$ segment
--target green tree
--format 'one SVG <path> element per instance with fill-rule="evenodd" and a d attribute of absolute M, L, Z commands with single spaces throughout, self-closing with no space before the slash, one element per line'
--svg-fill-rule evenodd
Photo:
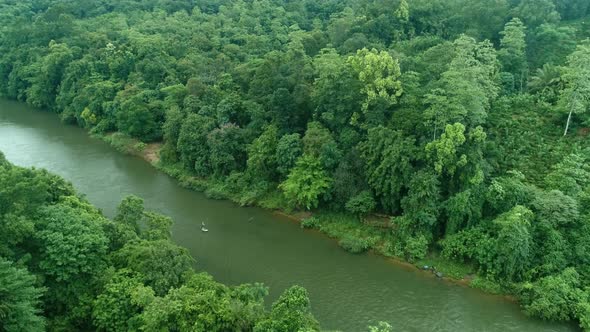
<path fill-rule="evenodd" d="M 568 55 L 575 51 L 577 42 L 575 37 L 576 29 L 571 26 L 551 23 L 546 23 L 541 25 L 529 33 L 528 48 L 528 61 L 530 64 L 529 68 L 536 68 L 541 67 L 545 64 L 562 65 L 566 62 Z"/>
<path fill-rule="evenodd" d="M 433 129 L 433 139 L 437 138 L 438 131 L 453 123 L 461 123 L 468 129 L 476 127 L 485 123 L 492 102 L 498 95 L 499 90 L 497 81 L 498 63 L 495 50 L 489 41 L 478 43 L 472 38 L 462 35 L 453 44 L 455 55 L 448 67 L 442 74 L 435 87 L 426 97 L 427 103 L 430 107 L 425 112 L 426 123 Z"/>
<path fill-rule="evenodd" d="M 210 152 L 208 142 L 208 134 L 215 128 L 215 124 L 213 120 L 207 117 L 196 114 L 189 114 L 180 129 L 177 147 L 183 165 L 188 171 L 193 171 L 200 176 L 206 176 L 211 175 L 211 167 L 209 158 Z"/>
<path fill-rule="evenodd" d="M 496 253 L 497 254 L 496 263 L 498 271 L 501 275 L 509 280 L 521 280 L 528 269 L 531 261 L 533 247 L 531 229 L 531 224 L 534 215 L 531 211 L 522 206 L 517 206 L 508 212 L 497 217 L 493 222 L 498 229 Z"/>
<path fill-rule="evenodd" d="M 41 315 L 41 299 L 44 289 L 37 287 L 37 281 L 35 277 L 29 273 L 26 269 L 15 266 L 12 262 L 0 257 L 0 329 L 7 332 L 28 331 L 44 331 L 45 327 L 44 319 Z"/>
<path fill-rule="evenodd" d="M 330 178 L 323 168 L 320 160 L 316 157 L 309 155 L 304 155 L 298 159 L 295 167 L 291 171 L 286 180 L 279 185 L 285 196 L 293 206 L 302 207 L 309 210 L 318 206 L 319 198 L 329 189 L 331 182 Z"/>
<path fill-rule="evenodd" d="M 410 12 L 409 6 L 406 0 L 401 0 L 398 8 L 395 12 L 396 17 L 403 22 L 407 22 L 409 20 Z"/>
<path fill-rule="evenodd" d="M 568 62 L 563 76 L 566 83 L 566 87 L 561 93 L 559 101 L 560 106 L 568 113 L 564 134 L 565 137 L 568 132 L 573 114 L 582 117 L 587 113 L 590 108 L 590 42 L 586 43 L 577 47 L 576 51 L 571 54 L 568 58 Z M 585 122 L 588 119 L 583 118 Z"/>
<path fill-rule="evenodd" d="M 432 157 L 435 171 L 439 174 L 446 174 L 453 177 L 457 170 L 467 165 L 467 155 L 459 153 L 460 147 L 466 142 L 466 138 L 464 134 L 465 130 L 465 126 L 460 123 L 456 123 L 452 125 L 447 125 L 444 132 L 438 140 L 427 144 L 426 146 L 426 150 Z"/>
<path fill-rule="evenodd" d="M 140 279 L 128 271 L 123 270 L 118 272 L 112 277 L 104 287 L 104 290 L 95 298 L 93 306 L 93 321 L 98 329 L 106 331 L 120 331 L 139 330 L 141 326 L 140 314 L 143 312 L 144 307 L 150 303 L 154 296 L 154 292 L 148 287 L 144 286 Z"/>
<path fill-rule="evenodd" d="M 285 177 L 290 173 L 291 169 L 295 166 L 297 161 L 303 152 L 303 148 L 300 135 L 295 133 L 293 134 L 287 134 L 281 137 L 278 142 L 276 151 L 277 169 L 281 177 Z"/>
<path fill-rule="evenodd" d="M 420 170 L 411 176 L 408 186 L 408 190 L 407 194 L 401 201 L 401 206 L 403 210 L 403 215 L 416 223 L 416 229 L 426 232 L 432 232 L 438 220 L 440 214 L 441 198 L 441 193 L 440 182 L 436 174 L 426 170 Z"/>
<path fill-rule="evenodd" d="M 161 127 L 164 120 L 163 102 L 157 99 L 157 93 L 152 90 L 143 90 L 136 86 L 130 85 L 124 90 L 120 91 L 115 99 L 116 110 L 115 115 L 117 129 L 126 134 L 139 139 L 147 141 L 153 141 L 161 138 Z"/>
<path fill-rule="evenodd" d="M 393 58 L 390 54 L 385 51 L 378 51 L 375 49 L 370 50 L 364 48 L 361 50 L 357 51 L 357 55 L 347 58 L 352 67 L 358 74 L 359 79 L 364 85 L 361 91 L 365 96 L 365 100 L 362 105 L 363 114 L 367 116 L 371 106 L 375 104 L 378 100 L 382 100 L 388 105 L 392 105 L 397 104 L 399 98 L 403 92 L 402 85 L 399 80 L 401 73 L 398 60 Z M 361 114 L 355 114 L 351 120 L 353 124 L 356 124 Z"/>
<path fill-rule="evenodd" d="M 316 71 L 316 78 L 314 82 L 314 88 L 311 95 L 311 98 L 315 106 L 315 117 L 323 124 L 333 131 L 338 131 L 349 125 L 350 120 L 354 113 L 360 108 L 363 101 L 362 91 L 362 85 L 357 76 L 350 63 L 334 49 L 325 49 L 315 58 L 313 63 Z"/>
<path fill-rule="evenodd" d="M 297 332 L 300 331 L 319 331 L 319 324 L 312 315 L 310 303 L 306 289 L 299 286 L 293 286 L 285 291 L 273 305 L 269 317 L 256 324 L 254 332 L 271 331 Z"/>
<path fill-rule="evenodd" d="M 145 212 L 144 215 L 145 224 L 145 228 L 142 232 L 142 237 L 148 240 L 171 240 L 171 229 L 173 222 L 171 218 L 157 213 L 151 212 Z"/>
<path fill-rule="evenodd" d="M 361 144 L 362 157 L 365 162 L 367 177 L 369 185 L 379 199 L 382 207 L 389 212 L 396 212 L 399 207 L 399 203 L 402 197 L 402 192 L 409 181 L 414 170 L 413 163 L 418 156 L 414 138 L 410 136 L 404 136 L 402 132 L 393 130 L 383 127 L 377 127 L 369 130 L 367 140 Z"/>
<path fill-rule="evenodd" d="M 277 179 L 277 147 L 279 142 L 278 133 L 278 128 L 272 125 L 267 127 L 263 133 L 248 146 L 248 152 L 247 169 L 249 173 L 256 178 L 266 179 L 271 181 Z"/>
<path fill-rule="evenodd" d="M 556 10 L 554 2 L 550 0 L 522 0 L 516 8 L 514 8 L 515 16 L 522 18 L 527 26 L 534 28 L 544 23 L 558 23 L 561 19 L 559 14 Z"/>
<path fill-rule="evenodd" d="M 117 213 L 114 219 L 115 222 L 124 225 L 138 234 L 140 230 L 140 224 L 143 217 L 144 211 L 144 203 L 143 199 L 133 195 L 129 195 L 124 198 L 120 203 L 117 208 Z"/>
<path fill-rule="evenodd" d="M 209 161 L 214 175 L 224 176 L 228 175 L 233 171 L 239 171 L 243 170 L 246 164 L 246 146 L 244 142 L 244 134 L 242 129 L 236 125 L 229 123 L 213 130 L 207 135 L 207 144 L 210 152 Z"/>
<path fill-rule="evenodd" d="M 210 275 L 203 274 L 195 274 L 190 277 L 185 284 L 172 290 L 164 297 L 156 297 L 146 308 L 141 317 L 143 322 L 143 331 L 184 331 L 188 330 L 201 332 L 210 331 L 221 331 L 236 330 L 235 321 L 232 310 L 231 290 L 226 286 L 215 282 Z"/>
<path fill-rule="evenodd" d="M 519 85 L 518 88 L 521 93 L 524 91 L 524 85 L 526 82 L 527 67 L 526 52 L 526 28 L 520 19 L 514 18 L 506 24 L 504 30 L 501 32 L 502 38 L 500 42 L 501 48 L 498 53 L 498 57 L 501 63 L 503 71 L 506 72 L 511 73 Z"/>
<path fill-rule="evenodd" d="M 193 260 L 188 253 L 186 249 L 179 247 L 167 240 L 162 240 L 150 241 L 142 240 L 128 243 L 113 255 L 115 266 L 122 268 L 127 268 L 137 273 L 144 283 L 152 288 L 159 297 L 167 293 L 169 289 L 180 286 L 184 280 L 184 274 L 191 270 Z"/>
<path fill-rule="evenodd" d="M 325 128 L 318 122 L 309 122 L 308 127 L 302 140 L 304 154 L 306 154 L 320 159 L 324 168 L 328 170 L 333 170 L 338 164 L 341 158 L 341 152 L 337 144 L 329 130 Z"/>
<path fill-rule="evenodd" d="M 31 75 L 29 79 L 30 87 L 27 91 L 27 102 L 36 107 L 41 108 L 48 107 L 53 109 L 58 88 L 67 65 L 73 58 L 73 53 L 70 49 L 67 44 L 61 44 L 52 40 L 49 44 L 48 53 L 41 61 L 33 64 L 29 68 Z"/>
<path fill-rule="evenodd" d="M 376 203 L 372 195 L 369 191 L 364 191 L 349 199 L 346 205 L 346 210 L 353 214 L 358 216 L 361 218 L 366 215 L 372 212 L 376 208 Z"/>
<path fill-rule="evenodd" d="M 161 160 L 166 163 L 176 163 L 179 159 L 179 153 L 177 149 L 181 129 L 186 117 L 179 107 L 172 107 L 166 111 L 166 119 L 162 129 L 163 131 L 163 138 L 165 143 L 163 147 L 160 151 Z"/>
<path fill-rule="evenodd" d="M 580 299 L 581 292 L 579 288 L 580 284 L 579 275 L 574 268 L 567 268 L 557 275 L 543 278 L 528 287 L 529 289 L 528 300 L 524 307 L 526 312 L 531 315 L 545 319 L 567 321 L 574 318 L 575 308 Z"/>
<path fill-rule="evenodd" d="M 559 67 L 545 63 L 542 68 L 537 68 L 533 76 L 531 76 L 527 86 L 530 92 L 537 94 L 541 100 L 548 102 L 552 104 L 556 103 L 559 95 L 560 91 L 564 89 L 564 82 L 561 73 L 561 67 Z"/>
<path fill-rule="evenodd" d="M 47 294 L 44 298 L 45 308 L 45 313 L 65 329 L 88 329 L 91 325 L 91 300 L 95 294 L 97 288 L 100 275 L 108 266 L 107 254 L 108 250 L 108 240 L 103 228 L 106 222 L 97 211 L 88 211 L 75 196 L 59 204 L 40 207 L 40 219 L 37 224 L 38 230 L 35 235 L 35 239 L 39 246 L 39 253 L 32 252 L 38 257 L 38 270 L 44 278 L 44 285 L 48 287 Z"/>
<path fill-rule="evenodd" d="M 385 322 L 379 322 L 377 325 L 369 327 L 369 332 L 392 332 L 392 327 L 389 323 Z"/>
<path fill-rule="evenodd" d="M 554 166 L 552 171 L 546 176 L 545 181 L 548 188 L 559 190 L 569 196 L 575 197 L 581 193 L 586 187 L 590 186 L 590 164 L 588 163 L 588 159 L 579 154 L 571 154 Z"/>
<path fill-rule="evenodd" d="M 42 217 L 41 224 L 36 235 L 41 245 L 39 267 L 44 275 L 59 283 L 68 283 L 76 281 L 86 276 L 94 276 L 106 267 L 106 258 L 108 241 L 102 228 L 102 221 L 99 215 L 92 214 L 80 209 L 76 209 L 64 204 L 59 204 L 42 209 L 41 213 Z"/>

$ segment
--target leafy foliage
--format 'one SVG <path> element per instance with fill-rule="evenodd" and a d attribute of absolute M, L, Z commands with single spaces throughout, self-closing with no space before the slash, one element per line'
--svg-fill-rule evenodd
<path fill-rule="evenodd" d="M 44 320 L 41 314 L 40 305 L 41 303 L 40 298 L 43 293 L 43 289 L 36 286 L 36 281 L 34 276 L 29 273 L 26 269 L 17 267 L 10 261 L 0 258 L 0 315 L 1 321 L 0 326 L 2 330 L 7 332 L 27 330 L 30 331 L 44 331 Z"/>
<path fill-rule="evenodd" d="M 311 314 L 311 307 L 307 292 L 305 289 L 299 286 L 293 286 L 285 291 L 272 306 L 272 310 L 268 318 L 260 322 L 254 327 L 254 331 L 279 331 L 294 332 L 312 330 L 310 331 L 318 330 L 319 324 Z"/>
<path fill-rule="evenodd" d="M 291 172 L 288 177 L 280 186 L 287 198 L 293 205 L 305 207 L 308 210 L 318 205 L 320 196 L 326 192 L 330 185 L 331 180 L 323 169 L 319 159 L 310 155 L 303 155 L 297 162 L 296 166 Z"/>
<path fill-rule="evenodd" d="M 252 331 L 255 326 L 275 326 L 282 332 L 285 325 L 293 331 L 303 328 L 318 331 L 320 326 L 311 314 L 307 292 L 301 287 L 289 290 L 274 307 L 273 311 L 267 312 L 264 306 L 264 298 L 269 292 L 262 284 L 248 284 L 231 287 L 218 283 L 205 273 L 196 274 L 193 268 L 194 261 L 185 249 L 170 242 L 172 219 L 143 209 L 143 200 L 134 196 L 127 197 L 120 203 L 115 220 L 106 219 L 98 210 L 76 194 L 68 183 L 44 171 L 17 167 L 9 164 L 0 153 L 0 180 L 2 184 L 15 184 L 9 187 L 3 186 L 1 219 L 8 227 L 2 230 L 2 236 L 16 236 L 9 241 L 3 242 L 0 254 L 0 331 L 56 331 L 71 330 L 128 331 L 132 330 L 155 331 L 189 330 L 202 331 Z M 3 194 L 10 189 L 10 197 Z"/>
<path fill-rule="evenodd" d="M 590 196 L 588 144 L 590 97 L 589 1 L 565 0 L 473 1 L 266 0 L 254 1 L 136 1 L 0 0 L 0 95 L 55 112 L 64 121 L 110 137 L 130 136 L 142 146 L 149 141 L 163 141 L 159 164 L 189 187 L 207 190 L 209 196 L 277 208 L 316 209 L 371 218 L 366 214 L 385 214 L 397 221 L 385 228 L 357 223 L 320 223 L 320 230 L 339 229 L 344 242 L 356 244 L 366 238 L 355 230 L 367 227 L 378 233 L 392 253 L 413 261 L 438 248 L 444 256 L 477 266 L 481 278 L 511 290 L 542 284 L 550 293 L 568 292 L 568 283 L 556 282 L 564 271 L 576 270 L 581 291 L 590 285 L 589 234 Z M 139 199 L 125 199 L 114 222 L 107 220 L 76 196 L 69 183 L 43 172 L 16 168 L 0 158 L 0 256 L 15 262 L 32 253 L 27 269 L 46 278 L 52 306 L 49 329 L 89 330 L 92 324 L 109 324 L 93 311 L 92 300 L 113 277 L 102 278 L 90 272 L 115 264 L 117 269 L 132 268 L 131 278 L 153 288 L 157 300 L 177 304 L 190 301 L 192 286 L 179 291 L 190 278 L 181 276 L 192 263 L 181 250 L 169 244 L 171 220 L 145 211 Z M 562 306 L 558 315 L 540 301 L 531 314 L 551 318 L 573 317 L 588 326 L 587 298 L 574 305 Z M 58 294 L 58 284 L 81 275 L 88 279 L 88 288 L 78 284 Z M 226 328 L 232 329 L 235 319 L 221 310 Z M 140 311 L 149 305 L 147 288 L 139 288 L 144 296 Z M 242 321 L 246 330 L 256 325 L 249 319 Z M 143 262 L 152 259 L 167 259 L 159 265 Z M 163 322 L 152 320 L 154 329 L 163 329 Z M 175 319 L 182 310 L 165 313 Z M 54 218 L 71 221 L 63 227 Z M 179 293 L 166 299 L 171 287 Z M 68 261 L 68 255 L 80 257 L 78 262 Z M 200 328 L 213 328 L 209 319 Z"/>

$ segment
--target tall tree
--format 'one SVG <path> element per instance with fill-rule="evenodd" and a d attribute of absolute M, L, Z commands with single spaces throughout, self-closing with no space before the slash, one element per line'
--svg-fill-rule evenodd
<path fill-rule="evenodd" d="M 427 97 L 427 101 L 430 106 L 425 113 L 427 123 L 432 127 L 434 140 L 436 139 L 438 130 L 443 130 L 448 124 L 461 123 L 470 129 L 485 123 L 491 103 L 497 96 L 499 91 L 497 81 L 498 64 L 495 51 L 489 42 L 478 43 L 472 38 L 463 35 L 454 42 L 455 56 L 448 68 L 442 75 L 441 79 L 437 82 L 436 87 Z"/>
<path fill-rule="evenodd" d="M 299 158 L 296 165 L 289 174 L 288 178 L 278 186 L 283 190 L 283 192 L 286 198 L 290 201 L 293 206 L 302 207 L 308 210 L 317 207 L 319 202 L 319 198 L 327 191 L 331 183 L 331 179 L 325 171 L 319 158 L 312 155 L 306 154 Z"/>
<path fill-rule="evenodd" d="M 297 286 L 293 286 L 285 291 L 273 305 L 271 311 L 269 318 L 258 323 L 254 329 L 255 332 L 270 331 L 283 331 L 287 332 L 310 331 L 319 331 L 319 324 L 311 314 L 311 307 L 307 292 L 304 288 Z"/>
<path fill-rule="evenodd" d="M 501 32 L 502 38 L 500 42 L 501 48 L 498 53 L 498 57 L 502 65 L 503 72 L 504 71 L 512 74 L 518 84 L 518 88 L 521 93 L 523 92 L 526 81 L 527 68 L 526 51 L 526 28 L 520 19 L 514 18 L 506 24 L 504 30 Z"/>
<path fill-rule="evenodd" d="M 379 102 L 384 102 L 386 106 L 397 104 L 399 98 L 403 92 L 402 85 L 399 80 L 401 73 L 398 60 L 393 58 L 388 52 L 364 48 L 356 52 L 358 53 L 354 56 L 349 56 L 348 61 L 352 67 L 358 74 L 359 79 L 364 85 L 361 91 L 365 96 L 365 100 L 362 105 L 363 114 L 366 118 L 374 105 Z M 361 114 L 355 113 L 350 121 L 356 125 L 360 119 Z"/>
<path fill-rule="evenodd" d="M 44 290 L 36 286 L 36 278 L 32 275 L 24 268 L 15 266 L 15 264 L 0 257 L 0 330 L 10 332 L 27 331 L 36 332 L 45 330 L 45 323 L 41 313 L 41 303 L 40 299 Z"/>
<path fill-rule="evenodd" d="M 566 87 L 562 92 L 559 101 L 560 106 L 568 113 L 564 134 L 566 136 L 568 132 L 573 115 L 584 116 L 588 111 L 590 107 L 590 42 L 587 41 L 585 44 L 579 45 L 576 50 L 568 58 L 567 66 L 563 76 L 566 83 Z"/>
<path fill-rule="evenodd" d="M 371 188 L 380 200 L 382 207 L 389 212 L 394 213 L 399 211 L 399 205 L 404 191 L 412 176 L 414 169 L 413 162 L 419 158 L 414 138 L 410 136 L 404 136 L 403 132 L 393 130 L 380 126 L 369 130 L 367 140 L 361 144 L 362 156 L 365 162 L 368 182 Z"/>

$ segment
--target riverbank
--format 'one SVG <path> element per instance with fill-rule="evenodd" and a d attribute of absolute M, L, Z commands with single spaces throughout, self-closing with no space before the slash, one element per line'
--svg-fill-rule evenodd
<path fill-rule="evenodd" d="M 362 331 L 379 321 L 387 321 L 400 330 L 429 330 L 436 326 L 439 331 L 475 330 L 504 331 L 580 331 L 571 324 L 549 323 L 525 316 L 519 307 L 500 296 L 490 295 L 470 287 L 463 287 L 434 277 L 429 273 L 408 265 L 403 265 L 372 251 L 362 255 L 351 255 L 339 247 L 335 239 L 331 239 L 317 229 L 301 230 L 298 220 L 292 221 L 275 212 L 255 207 L 242 207 L 227 200 L 210 200 L 201 192 L 182 188 L 175 179 L 158 170 L 143 159 L 118 152 L 110 145 L 90 136 L 86 130 L 61 123 L 55 115 L 49 112 L 34 112 L 24 104 L 0 100 L 0 148 L 13 163 L 25 167 L 44 168 L 67 179 L 107 216 L 112 217 L 117 213 L 116 207 L 122 198 L 131 193 L 145 199 L 145 204 L 159 213 L 169 215 L 175 222 L 173 233 L 173 242 L 186 248 L 197 261 L 196 265 L 199 270 L 209 272 L 219 281 L 229 285 L 237 285 L 256 281 L 264 283 L 270 290 L 269 301 L 275 301 L 283 291 L 295 283 L 309 290 L 314 312 L 326 329 L 348 331 Z M 200 231 L 201 220 L 206 222 L 210 232 L 205 234 Z"/>
<path fill-rule="evenodd" d="M 405 259 L 395 254 L 391 217 L 382 215 L 376 215 L 365 217 L 362 221 L 357 217 L 347 214 L 322 211 L 288 211 L 278 192 L 268 194 L 261 199 L 244 201 L 243 197 L 231 193 L 223 184 L 210 180 L 196 177 L 188 174 L 175 165 L 165 165 L 160 162 L 159 153 L 163 143 L 145 143 L 120 133 L 110 133 L 106 134 L 93 134 L 94 137 L 101 139 L 122 153 L 139 157 L 157 169 L 177 180 L 180 185 L 187 189 L 203 192 L 211 199 L 224 199 L 232 201 L 243 206 L 256 206 L 273 211 L 277 214 L 290 219 L 300 224 L 302 228 L 314 229 L 336 241 L 345 250 L 353 254 L 368 252 L 386 257 L 391 263 L 416 270 L 451 283 L 477 289 L 489 294 L 502 296 L 513 302 L 518 302 L 517 298 L 500 285 L 483 277 L 478 276 L 474 266 L 449 260 L 432 251 L 423 258 L 412 261 Z"/>

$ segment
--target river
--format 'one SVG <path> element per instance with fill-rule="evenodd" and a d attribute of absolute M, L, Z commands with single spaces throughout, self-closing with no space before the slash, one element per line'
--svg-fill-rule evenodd
<path fill-rule="evenodd" d="M 120 200 L 130 193 L 144 198 L 147 208 L 170 216 L 174 219 L 173 238 L 175 242 L 189 249 L 197 263 L 197 268 L 208 272 L 223 283 L 232 284 L 260 281 L 270 287 L 270 300 L 276 299 L 281 292 L 294 283 L 303 286 L 309 291 L 314 313 L 325 329 L 336 329 L 344 331 L 367 331 L 366 326 L 381 321 L 387 321 L 398 331 L 579 331 L 574 325 L 552 324 L 526 317 L 517 306 L 500 297 L 483 294 L 476 290 L 442 281 L 420 271 L 399 266 L 384 258 L 372 254 L 358 255 L 347 254 L 332 240 L 314 231 L 302 230 L 297 223 L 261 209 L 240 207 L 230 202 L 207 199 L 203 194 L 183 189 L 175 181 L 138 158 L 122 155 L 100 140 L 91 138 L 82 129 L 60 123 L 56 115 L 48 112 L 36 111 L 21 103 L 0 100 L 0 149 L 12 163 L 22 166 L 44 168 L 67 179 L 107 216 L 112 217 Z M 202 221 L 206 222 L 209 233 L 201 233 L 200 226 Z"/>

